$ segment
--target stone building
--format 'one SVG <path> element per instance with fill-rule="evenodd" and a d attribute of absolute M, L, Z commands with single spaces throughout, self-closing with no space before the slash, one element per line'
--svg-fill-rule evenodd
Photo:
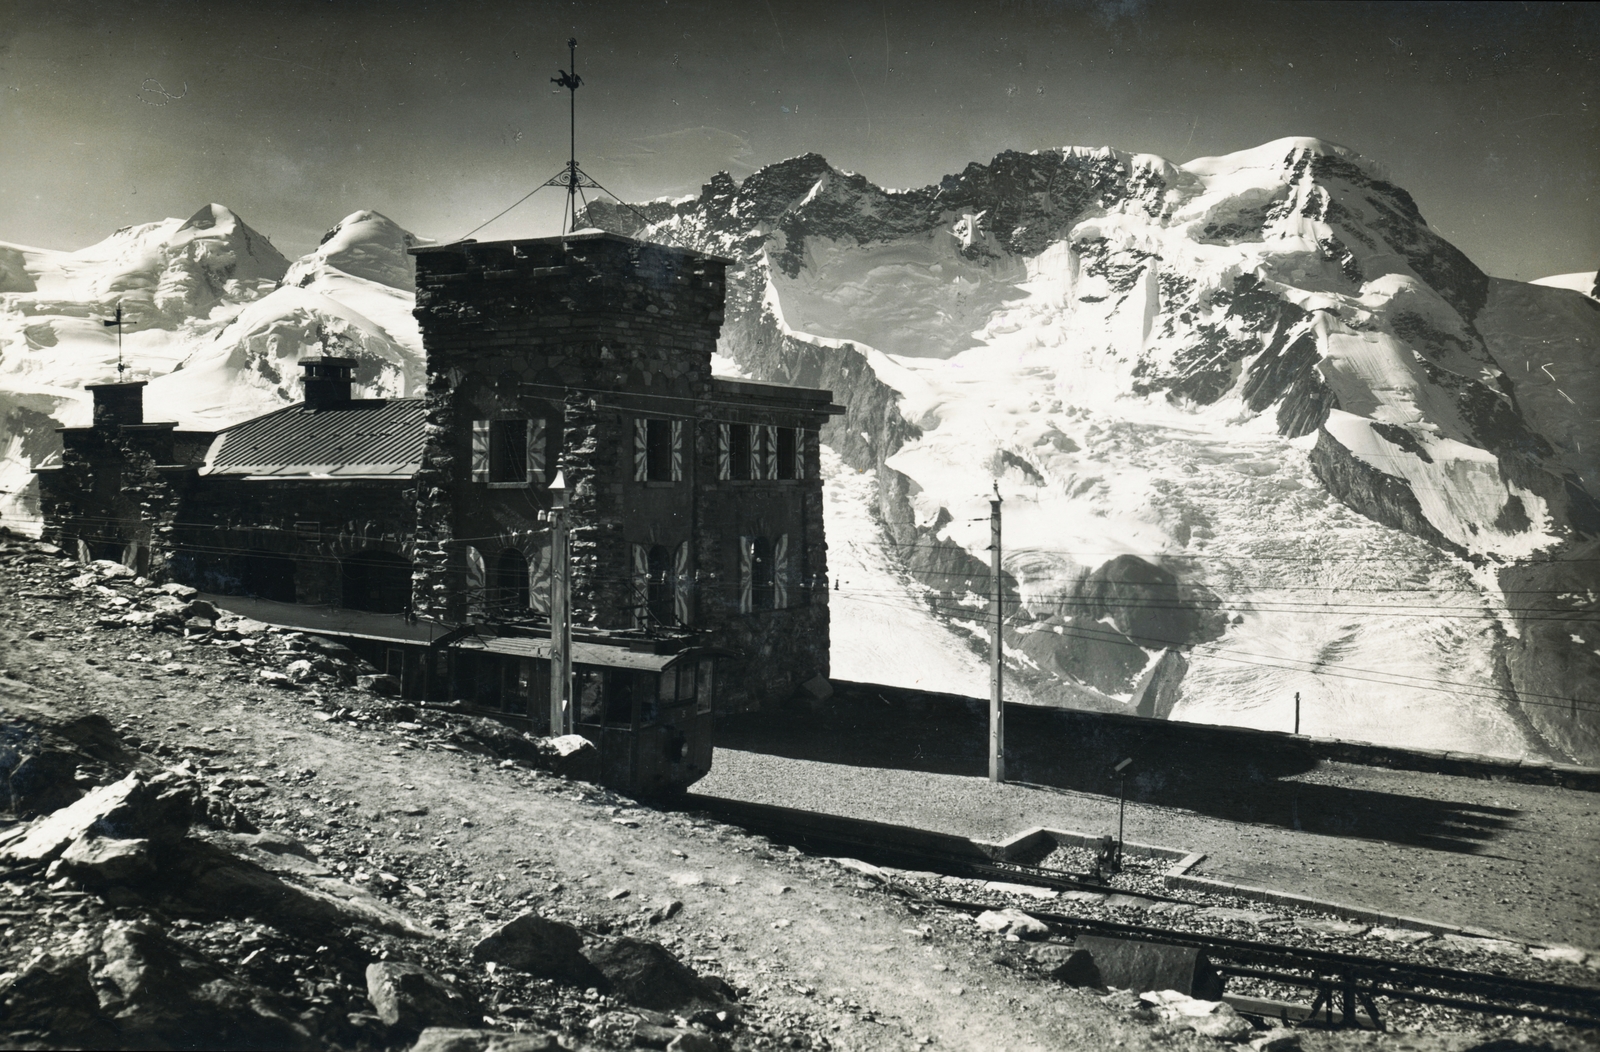
<path fill-rule="evenodd" d="M 725 259 L 600 232 L 562 237 L 416 248 L 418 317 L 426 352 L 426 388 L 418 398 L 352 398 L 352 359 L 305 358 L 305 401 L 206 435 L 143 422 L 139 384 L 95 385 L 95 426 L 65 430 L 63 463 L 39 470 L 47 536 L 89 558 L 112 557 L 186 583 L 257 619 L 343 638 L 401 681 L 408 697 L 457 700 L 539 724 L 548 682 L 550 543 L 551 484 L 560 476 L 569 498 L 578 700 L 591 708 L 616 701 L 605 669 L 644 670 L 666 682 L 674 664 L 714 676 L 718 711 L 759 708 L 828 673 L 828 612 L 818 432 L 835 407 L 828 392 L 712 376 L 711 359 L 722 321 Z M 675 682 L 684 698 L 713 692 L 685 670 Z"/>

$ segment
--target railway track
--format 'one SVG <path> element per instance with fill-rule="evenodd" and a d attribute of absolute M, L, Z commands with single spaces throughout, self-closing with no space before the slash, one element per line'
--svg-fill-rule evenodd
<path fill-rule="evenodd" d="M 1574 985 L 1223 936 L 1174 927 L 1137 925 L 1030 908 L 1025 912 L 1050 926 L 1052 940 L 1067 941 L 1079 935 L 1196 949 L 1220 974 L 1311 992 L 1311 1005 L 1296 1008 L 1295 1018 L 1332 1025 L 1358 1025 L 1364 1012 L 1368 1026 L 1384 1027 L 1379 1002 L 1404 1002 L 1485 1015 L 1510 1015 L 1588 1028 L 1600 1028 L 1600 987 Z M 816 854 L 845 855 L 883 865 L 974 879 L 1032 885 L 1060 890 L 1117 891 L 1087 877 L 999 859 L 968 839 L 906 827 L 692 794 L 683 799 L 683 807 Z M 994 904 L 925 895 L 907 890 L 925 905 L 974 914 L 994 908 Z M 1198 905 L 1191 900 L 1131 891 L 1140 898 Z"/>

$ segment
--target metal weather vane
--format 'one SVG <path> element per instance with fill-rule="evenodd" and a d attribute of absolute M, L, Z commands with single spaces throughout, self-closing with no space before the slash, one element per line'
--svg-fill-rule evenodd
<path fill-rule="evenodd" d="M 577 225 L 577 203 L 581 199 L 587 208 L 587 202 L 582 193 L 582 188 L 605 189 L 580 169 L 576 158 L 575 141 L 575 102 L 576 92 L 583 82 L 577 73 L 575 51 L 577 43 L 576 38 L 569 38 L 569 61 L 572 71 L 558 69 L 559 76 L 551 78 L 551 82 L 569 91 L 569 161 L 564 171 L 546 182 L 544 186 L 565 186 L 567 190 L 567 202 L 563 215 L 563 233 L 575 230 Z"/>
<path fill-rule="evenodd" d="M 643 227 L 648 227 L 651 221 L 645 214 L 596 181 L 581 169 L 576 158 L 576 115 L 575 106 L 576 90 L 585 83 L 576 72 L 576 38 L 568 38 L 570 71 L 558 68 L 559 76 L 550 78 L 552 83 L 569 91 L 569 160 L 560 173 L 534 188 L 507 208 L 469 231 L 457 240 L 465 241 L 480 230 L 498 220 L 523 203 L 544 187 L 565 187 L 568 198 L 563 213 L 563 235 L 577 229 L 577 213 L 580 200 L 586 209 L 588 205 L 583 189 L 595 189 L 604 193 L 638 217 Z"/>
<path fill-rule="evenodd" d="M 123 382 L 125 378 L 124 374 L 128 366 L 124 363 L 122 343 L 123 321 L 123 310 L 120 304 L 116 307 L 114 319 L 110 320 L 103 320 L 103 326 L 108 327 L 116 326 L 117 330 L 118 342 L 118 362 L 116 367 L 118 372 L 118 383 Z"/>

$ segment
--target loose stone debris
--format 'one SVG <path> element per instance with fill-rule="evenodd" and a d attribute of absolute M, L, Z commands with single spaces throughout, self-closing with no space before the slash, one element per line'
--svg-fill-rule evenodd
<path fill-rule="evenodd" d="M 0 1034 L 11 1047 L 155 1047 L 211 1047 L 476 1050 L 938 1048 L 942 1041 L 883 990 L 844 988 L 780 950 L 806 946 L 820 915 L 849 956 L 938 976 L 938 1010 L 976 1021 L 1002 1019 L 1008 1005 L 1060 1006 L 1058 1047 L 1162 1047 L 1341 1048 L 1345 1037 L 1260 1028 L 1218 1003 L 1101 990 L 1088 954 L 1056 942 L 1030 910 L 1060 910 L 1334 947 L 1574 981 L 1596 962 L 1573 947 L 1507 948 L 1215 899 L 1198 908 L 1156 902 L 1131 888 L 1072 896 L 1019 884 L 965 881 L 810 855 L 699 817 L 648 809 L 591 784 L 598 758 L 583 738 L 535 740 L 494 722 L 387 696 L 379 673 L 337 642 L 236 617 L 177 585 L 155 586 L 115 563 L 77 564 L 44 546 L 0 537 L 0 863 Z M 525 844 L 481 846 L 488 815 L 457 815 L 421 762 L 452 766 L 462 784 L 495 785 L 567 809 L 518 826 Z M 620 848 L 609 872 L 571 870 L 561 847 L 597 828 L 662 856 L 649 870 Z M 386 780 L 386 790 L 358 796 L 306 743 L 355 742 Z M 1561 1029 L 1450 1016 L 1444 1029 L 1566 1041 Z M 714 906 L 742 895 L 767 910 L 760 925 L 737 929 Z M 998 923 L 926 905 L 935 897 L 983 900 Z M 1412 1033 L 1404 1047 L 1458 1051 L 1469 1043 Z M 1410 1031 L 1440 1029 L 1438 1018 L 1396 1016 Z M 749 953 L 757 928 L 771 941 Z"/>

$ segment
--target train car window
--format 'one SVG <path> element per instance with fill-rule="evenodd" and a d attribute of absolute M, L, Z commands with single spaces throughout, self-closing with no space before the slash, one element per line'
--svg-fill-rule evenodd
<path fill-rule="evenodd" d="M 574 672 L 574 681 L 573 692 L 578 704 L 578 721 L 585 723 L 599 723 L 602 717 L 604 693 L 604 675 L 601 669 L 578 667 Z"/>
<path fill-rule="evenodd" d="M 667 677 L 651 672 L 639 671 L 630 674 L 635 683 L 635 692 L 640 701 L 639 714 L 640 726 L 652 725 L 657 722 L 662 704 L 670 704 L 670 701 L 664 702 L 659 698 L 659 683 Z"/>
<path fill-rule="evenodd" d="M 610 670 L 607 678 L 605 723 L 630 726 L 633 721 L 633 705 L 635 694 L 634 677 L 629 673 L 619 670 Z"/>
<path fill-rule="evenodd" d="M 696 665 L 692 662 L 685 662 L 676 668 L 675 673 L 677 680 L 677 699 L 681 702 L 692 701 L 696 695 Z"/>
<path fill-rule="evenodd" d="M 713 694 L 713 658 L 700 658 L 697 664 L 697 679 L 696 712 L 700 714 L 708 713 L 712 710 Z"/>
<path fill-rule="evenodd" d="M 677 669 L 669 669 L 659 674 L 657 678 L 657 701 L 662 706 L 668 706 L 673 704 L 678 700 L 677 693 Z"/>

